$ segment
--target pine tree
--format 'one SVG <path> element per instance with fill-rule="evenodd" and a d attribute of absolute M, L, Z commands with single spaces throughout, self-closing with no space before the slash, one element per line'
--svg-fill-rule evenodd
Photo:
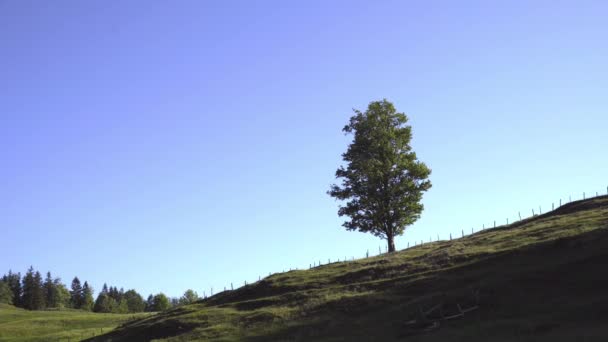
<path fill-rule="evenodd" d="M 50 272 L 47 272 L 43 287 L 44 287 L 44 294 L 46 302 L 46 307 L 51 308 L 55 308 L 59 306 L 57 295 L 57 290 L 55 284 L 53 280 Z"/>
<path fill-rule="evenodd" d="M 21 300 L 22 304 L 22 307 L 28 310 L 33 310 L 35 306 L 34 301 L 34 271 L 31 265 L 23 278 L 22 291 L 22 296 Z"/>
<path fill-rule="evenodd" d="M 71 286 L 70 297 L 70 303 L 71 307 L 76 309 L 80 309 L 82 305 L 82 289 L 80 281 L 77 276 L 75 277 L 72 282 Z"/>
<path fill-rule="evenodd" d="M 152 312 L 154 307 L 154 296 L 151 294 L 150 294 L 147 299 L 145 305 L 145 311 L 148 312 Z"/>
<path fill-rule="evenodd" d="M 88 311 L 92 311 L 94 302 L 93 295 L 93 289 L 89 286 L 87 281 L 85 281 L 83 286 L 82 288 L 81 309 Z"/>
<path fill-rule="evenodd" d="M 40 310 L 45 308 L 46 306 L 43 283 L 41 275 L 39 271 L 36 271 L 34 275 L 33 282 L 33 289 L 32 296 L 33 310 Z"/>

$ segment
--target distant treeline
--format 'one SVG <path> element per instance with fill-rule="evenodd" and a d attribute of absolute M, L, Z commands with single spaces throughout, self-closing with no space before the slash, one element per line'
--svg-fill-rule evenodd
<path fill-rule="evenodd" d="M 105 313 L 132 313 L 148 311 L 150 312 L 163 311 L 173 307 L 193 303 L 199 299 L 198 294 L 192 290 L 187 290 L 181 298 L 169 298 L 164 294 L 149 295 L 146 301 L 135 289 L 126 291 L 104 284 L 102 290 L 94 301 L 94 291 L 87 281 L 81 282 L 78 277 L 74 277 L 69 290 L 59 277 L 53 278 L 48 271 L 43 281 L 40 272 L 30 267 L 23 278 L 20 273 L 13 273 L 11 270 L 0 278 L 0 303 L 11 304 L 18 307 L 30 310 L 36 310 L 68 308 Z"/>

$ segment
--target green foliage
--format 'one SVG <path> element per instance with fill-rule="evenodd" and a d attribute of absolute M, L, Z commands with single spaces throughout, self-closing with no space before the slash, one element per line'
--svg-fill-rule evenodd
<path fill-rule="evenodd" d="M 161 293 L 159 293 L 152 297 L 152 299 L 149 303 L 149 310 L 147 311 L 157 312 L 166 310 L 170 308 L 171 307 L 169 299 L 165 294 Z"/>
<path fill-rule="evenodd" d="M 22 307 L 29 310 L 39 310 L 45 308 L 45 299 L 43 286 L 42 281 L 42 277 L 38 271 L 34 272 L 33 266 L 32 268 L 31 266 L 23 279 L 23 292 L 21 300 Z"/>
<path fill-rule="evenodd" d="M 343 129 L 345 133 L 354 135 L 353 141 L 343 155 L 343 159 L 347 164 L 346 168 L 341 165 L 336 172 L 336 177 L 343 180 L 341 186 L 332 185 L 328 194 L 341 201 L 348 201 L 339 210 L 339 216 L 347 216 L 351 219 L 343 224 L 346 229 L 367 232 L 387 240 L 389 251 L 395 251 L 394 237 L 403 234 L 406 227 L 414 223 L 420 216 L 423 209 L 422 194 L 430 188 L 431 184 L 428 178 L 431 171 L 426 165 L 418 160 L 410 145 L 412 134 L 411 126 L 406 125 L 408 119 L 405 114 L 397 112 L 393 104 L 386 100 L 371 102 L 365 112 L 355 110 L 355 114 Z"/>
<path fill-rule="evenodd" d="M 118 306 L 118 304 L 114 299 L 110 297 L 108 293 L 101 292 L 98 296 L 95 302 L 93 310 L 94 312 L 105 313 L 111 313 L 116 311 Z"/>
<path fill-rule="evenodd" d="M 70 303 L 71 307 L 75 309 L 79 309 L 81 308 L 83 303 L 82 296 L 82 288 L 81 283 L 78 277 L 74 277 L 74 278 L 71 284 L 70 299 Z"/>
<path fill-rule="evenodd" d="M 62 283 L 58 277 L 54 281 L 56 292 L 57 308 L 68 308 L 70 305 L 71 295 L 69 291 L 66 286 Z"/>
<path fill-rule="evenodd" d="M 193 303 L 199 300 L 199 296 L 198 296 L 197 292 L 190 289 L 189 289 L 184 292 L 183 296 L 179 299 L 178 304 L 180 305 L 184 305 Z"/>
<path fill-rule="evenodd" d="M 47 273 L 43 286 L 46 303 L 48 308 L 54 308 L 59 307 L 59 304 L 57 291 L 56 284 L 53 280 L 50 272 Z"/>
<path fill-rule="evenodd" d="M 3 280 L 0 280 L 0 303 L 5 304 L 13 304 L 13 294 L 8 284 L 8 283 Z"/>
<path fill-rule="evenodd" d="M 87 281 L 85 281 L 83 286 L 82 288 L 81 309 L 88 311 L 92 311 L 94 302 L 93 297 L 93 289 L 89 286 Z"/>
<path fill-rule="evenodd" d="M 21 277 L 20 273 L 13 273 L 10 269 L 7 275 L 3 275 L 2 279 L 9 287 L 12 293 L 12 299 L 13 305 L 17 306 L 21 306 L 22 288 L 21 281 Z"/>
<path fill-rule="evenodd" d="M 145 303 L 143 297 L 138 293 L 132 289 L 125 292 L 123 296 L 123 301 L 125 301 L 129 312 L 133 313 L 138 312 L 143 312 L 145 309 Z"/>

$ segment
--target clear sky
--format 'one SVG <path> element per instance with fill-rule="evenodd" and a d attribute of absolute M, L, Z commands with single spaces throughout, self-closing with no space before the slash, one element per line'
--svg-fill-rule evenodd
<path fill-rule="evenodd" d="M 337 214 L 338 203 L 326 195 L 349 139 L 340 132 L 355 108 L 364 110 L 370 101 L 386 98 L 409 116 L 414 133 L 413 146 L 420 159 L 432 168 L 433 187 L 425 196 L 423 217 L 396 241 L 398 250 L 417 240 L 442 237 L 514 218 L 542 205 L 543 212 L 561 198 L 606 191 L 608 181 L 608 1 L 242 1 L 46 1 L 0 0 L 0 272 L 26 270 L 29 266 L 61 276 L 67 284 L 75 274 L 98 290 L 103 283 L 139 290 L 144 296 L 161 291 L 176 297 L 190 287 L 201 294 L 292 267 L 306 267 L 314 261 L 364 255 L 367 249 L 374 253 L 386 243 L 367 234 L 345 231 Z"/>

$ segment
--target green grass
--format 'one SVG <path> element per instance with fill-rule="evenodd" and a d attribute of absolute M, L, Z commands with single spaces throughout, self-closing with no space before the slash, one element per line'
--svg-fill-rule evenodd
<path fill-rule="evenodd" d="M 506 226 L 486 230 L 461 239 L 426 244 L 388 255 L 326 265 L 310 270 L 298 270 L 272 275 L 253 284 L 231 291 L 224 292 L 202 301 L 157 315 L 130 322 L 110 333 L 93 339 L 97 341 L 242 341 L 367 341 L 371 340 L 384 341 L 402 340 L 413 341 L 605 341 L 608 337 L 608 291 L 608 271 L 608 196 L 566 204 L 552 212 Z M 404 322 L 417 316 L 419 310 L 425 310 L 440 303 L 447 314 L 456 313 L 458 304 L 464 307 L 479 303 L 479 309 L 458 320 L 440 322 L 440 328 L 428 333 L 406 327 Z"/>
<path fill-rule="evenodd" d="M 8 305 L 0 304 L 0 341 L 77 341 L 106 333 L 129 320 L 150 315 L 148 314 L 102 314 L 71 310 L 28 311 Z"/>

